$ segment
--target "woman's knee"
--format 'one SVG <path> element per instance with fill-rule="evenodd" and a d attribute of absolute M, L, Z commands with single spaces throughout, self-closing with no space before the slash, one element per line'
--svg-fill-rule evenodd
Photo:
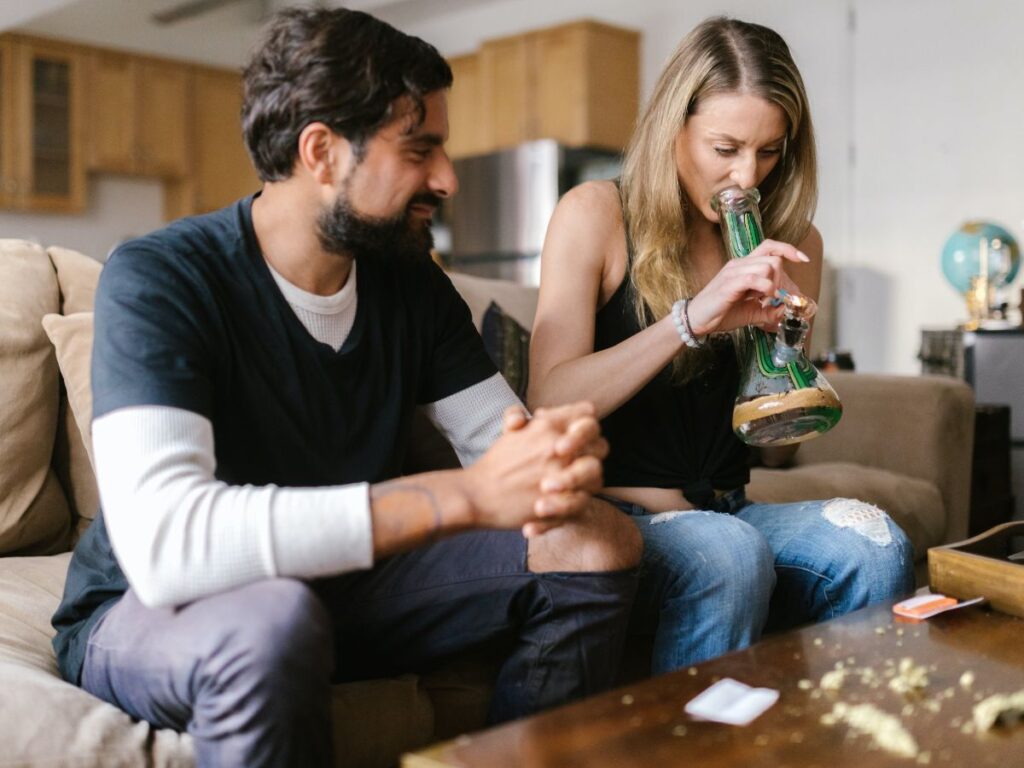
<path fill-rule="evenodd" d="M 682 511 L 657 514 L 641 522 L 644 541 L 644 570 L 660 570 L 667 581 L 682 584 L 688 593 L 733 593 L 746 600 L 759 600 L 766 603 L 775 584 L 774 555 L 765 538 L 752 526 L 730 515 L 700 511 Z"/>
<path fill-rule="evenodd" d="M 905 532 L 886 512 L 874 505 L 855 499 L 837 498 L 826 502 L 821 510 L 824 519 L 847 534 L 843 542 L 844 559 L 849 565 L 854 577 L 862 582 L 864 591 L 870 594 L 873 601 L 901 595 L 913 589 L 914 577 L 913 566 L 914 548 Z"/>

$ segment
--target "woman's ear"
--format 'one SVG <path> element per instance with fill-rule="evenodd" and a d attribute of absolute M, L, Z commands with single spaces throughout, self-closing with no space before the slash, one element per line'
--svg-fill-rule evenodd
<path fill-rule="evenodd" d="M 350 142 L 330 129 L 327 125 L 321 122 L 312 122 L 303 128 L 298 138 L 297 157 L 297 165 L 311 175 L 317 183 L 330 186 L 345 175 L 352 156 L 352 147 Z"/>

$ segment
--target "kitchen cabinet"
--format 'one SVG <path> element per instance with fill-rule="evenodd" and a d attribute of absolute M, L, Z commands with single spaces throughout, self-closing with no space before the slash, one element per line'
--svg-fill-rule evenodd
<path fill-rule="evenodd" d="M 193 127 L 195 140 L 194 162 L 192 171 L 194 187 L 194 211 L 200 213 L 215 210 L 258 190 L 261 186 L 244 144 L 241 131 L 240 115 L 242 100 L 241 77 L 236 73 L 197 67 L 195 74 L 194 91 Z"/>
<path fill-rule="evenodd" d="M 582 21 L 484 42 L 478 53 L 451 59 L 455 80 L 449 102 L 449 118 L 452 136 L 449 155 L 457 157 L 508 148 L 534 139 L 553 139 L 567 146 L 623 150 L 630 136 L 639 110 L 639 33 L 592 21 Z"/>
<path fill-rule="evenodd" d="M 480 54 L 475 53 L 450 58 L 448 62 L 453 72 L 453 81 L 448 100 L 449 126 L 449 138 L 447 144 L 447 151 L 450 157 L 457 158 L 478 154 L 487 151 L 486 135 L 480 119 L 480 108 L 482 92 Z"/>
<path fill-rule="evenodd" d="M 14 122 L 15 108 L 13 89 L 13 43 L 5 40 L 0 42 L 0 207 L 12 207 L 16 199 L 15 161 L 14 132 Z"/>
<path fill-rule="evenodd" d="M 82 64 L 80 51 L 73 46 L 11 35 L 0 41 L 0 192 L 0 204 L 15 209 L 63 212 L 78 212 L 85 208 L 85 171 L 82 134 Z"/>
<path fill-rule="evenodd" d="M 535 70 L 536 63 L 533 55 L 534 37 L 527 34 L 487 41 L 480 48 L 481 93 L 479 119 L 481 126 L 485 151 L 507 148 L 537 138 L 537 112 L 533 98 L 533 83 L 538 74 Z"/>
<path fill-rule="evenodd" d="M 90 170 L 150 176 L 176 178 L 185 176 L 189 169 L 189 139 L 191 68 L 185 65 L 104 51 L 93 51 L 89 57 L 87 88 L 90 113 L 88 140 Z"/>
<path fill-rule="evenodd" d="M 551 138 L 569 146 L 583 146 L 617 150 L 623 149 L 629 140 L 637 117 L 639 104 L 639 33 L 595 22 L 583 21 L 536 32 L 532 51 L 536 71 L 531 104 L 536 113 L 535 138 Z"/>

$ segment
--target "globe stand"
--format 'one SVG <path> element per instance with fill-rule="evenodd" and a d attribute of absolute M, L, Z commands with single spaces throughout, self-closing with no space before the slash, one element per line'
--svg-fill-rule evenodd
<path fill-rule="evenodd" d="M 971 331 L 980 329 L 990 317 L 992 312 L 990 298 L 992 294 L 992 285 L 990 280 L 983 278 L 980 274 L 970 278 L 970 285 L 965 295 L 968 316 L 968 320 L 964 323 L 964 329 Z"/>

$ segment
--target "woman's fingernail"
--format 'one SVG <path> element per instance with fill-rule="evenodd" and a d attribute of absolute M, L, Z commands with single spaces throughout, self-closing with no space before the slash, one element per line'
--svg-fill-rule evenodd
<path fill-rule="evenodd" d="M 806 254 L 799 250 L 796 251 L 797 255 L 802 261 L 807 262 L 811 261 L 810 257 Z"/>

